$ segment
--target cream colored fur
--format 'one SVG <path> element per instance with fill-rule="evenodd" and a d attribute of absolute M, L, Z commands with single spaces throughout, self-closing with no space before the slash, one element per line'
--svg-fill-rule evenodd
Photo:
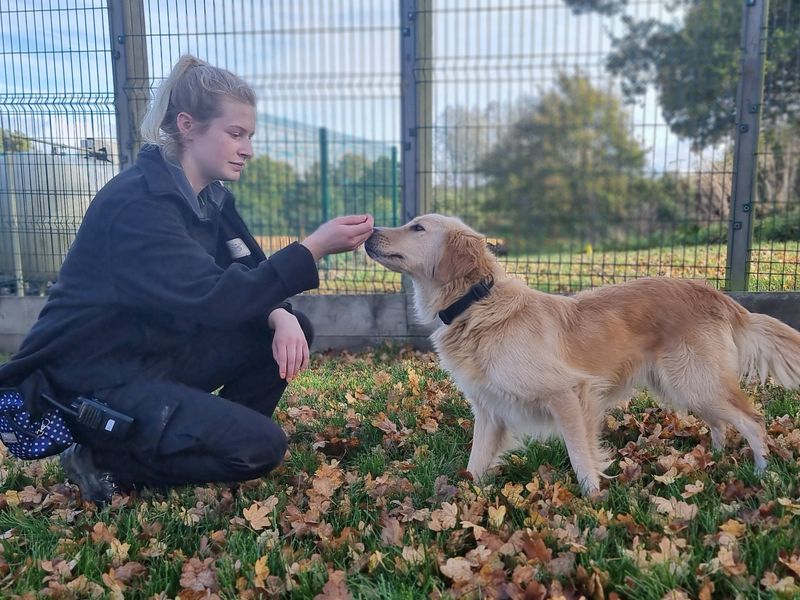
<path fill-rule="evenodd" d="M 416 308 L 421 321 L 429 322 L 482 278 L 493 277 L 495 284 L 489 295 L 469 308 L 449 326 L 441 325 L 431 337 L 442 364 L 471 404 L 475 419 L 472 449 L 467 468 L 476 479 L 529 436 L 540 440 L 557 433 L 564 441 L 574 470 L 585 493 L 599 490 L 601 474 L 610 461 L 600 442 L 605 411 L 629 397 L 634 386 L 645 385 L 672 407 L 691 410 L 708 423 L 714 447 L 723 448 L 727 424 L 739 430 L 752 448 L 756 470 L 764 471 L 768 454 L 764 422 L 738 384 L 743 376 L 773 377 L 784 387 L 800 386 L 800 333 L 768 316 L 750 313 L 734 301 L 702 282 L 654 277 L 605 286 L 570 297 L 540 293 L 508 275 L 486 247 L 483 237 L 455 218 L 432 214 L 418 217 L 402 228 L 378 228 L 365 246 L 369 255 L 389 269 L 410 275 L 413 282 Z"/>

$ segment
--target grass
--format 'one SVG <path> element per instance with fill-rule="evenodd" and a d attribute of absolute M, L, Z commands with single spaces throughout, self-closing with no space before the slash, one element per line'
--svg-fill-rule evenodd
<path fill-rule="evenodd" d="M 720 288 L 724 287 L 726 276 L 727 246 L 723 244 L 690 246 L 667 246 L 634 250 L 561 252 L 502 257 L 501 262 L 509 272 L 525 280 L 531 287 L 550 292 L 573 292 L 590 287 L 646 276 L 665 276 L 704 279 Z M 320 274 L 321 280 L 320 293 L 397 292 L 402 288 L 399 274 L 390 272 L 368 259 L 362 252 L 345 256 L 335 257 L 321 265 Z M 800 242 L 754 242 L 751 255 L 750 291 L 790 291 L 800 289 Z"/>
<path fill-rule="evenodd" d="M 747 388 L 752 398 L 765 412 L 774 451 L 766 477 L 757 477 L 742 439 L 731 431 L 725 454 L 711 452 L 708 432 L 700 421 L 658 409 L 644 392 L 608 417 L 606 439 L 616 454 L 603 495 L 592 502 L 580 497 L 563 443 L 530 444 L 517 451 L 480 487 L 463 476 L 471 440 L 471 410 L 431 354 L 386 346 L 372 352 L 316 355 L 312 367 L 291 385 L 275 416 L 290 436 L 289 455 L 271 476 L 232 488 L 223 484 L 122 497 L 105 509 L 81 502 L 54 460 L 26 463 L 4 456 L 0 465 L 0 597 L 47 595 L 63 598 L 183 598 L 323 598 L 526 597 L 660 598 L 783 598 L 800 596 L 800 506 L 798 478 L 800 399 L 797 394 L 769 386 Z"/>

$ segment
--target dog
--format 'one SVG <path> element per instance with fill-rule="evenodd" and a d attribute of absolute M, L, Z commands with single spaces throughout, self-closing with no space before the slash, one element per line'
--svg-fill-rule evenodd
<path fill-rule="evenodd" d="M 478 480 L 507 453 L 529 438 L 544 439 L 557 433 L 564 441 L 577 481 L 586 495 L 598 491 L 603 471 L 612 462 L 600 439 L 606 411 L 629 399 L 635 386 L 646 385 L 663 403 L 695 413 L 709 425 L 713 447 L 723 450 L 728 423 L 740 431 L 752 450 L 756 471 L 763 472 L 767 464 L 766 432 L 763 419 L 739 385 L 742 376 L 772 377 L 787 389 L 800 385 L 800 333 L 774 318 L 749 312 L 720 291 L 698 281 L 664 278 L 644 278 L 584 291 L 572 297 L 539 292 L 507 274 L 486 246 L 484 237 L 456 218 L 429 213 L 397 228 L 377 228 L 364 246 L 368 255 L 388 269 L 408 275 L 413 283 L 415 308 L 421 321 L 432 322 L 439 316 L 445 321 L 430 336 L 441 363 L 468 400 L 474 415 L 474 430 L 467 470 Z"/>

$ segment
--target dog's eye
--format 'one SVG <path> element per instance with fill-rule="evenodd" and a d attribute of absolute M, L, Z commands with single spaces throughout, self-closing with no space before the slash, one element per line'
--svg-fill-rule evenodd
<path fill-rule="evenodd" d="M 411 226 L 411 229 L 414 231 L 425 231 L 424 227 L 422 225 L 418 224 L 415 224 Z"/>

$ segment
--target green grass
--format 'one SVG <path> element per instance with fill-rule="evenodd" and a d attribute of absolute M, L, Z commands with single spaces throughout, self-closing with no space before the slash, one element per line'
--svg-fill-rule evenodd
<path fill-rule="evenodd" d="M 471 415 L 467 404 L 431 354 L 387 347 L 369 353 L 315 355 L 312 367 L 292 383 L 275 416 L 291 437 L 285 464 L 268 477 L 232 489 L 224 485 L 178 488 L 167 493 L 146 491 L 102 509 L 80 502 L 55 460 L 26 463 L 3 456 L 0 465 L 0 597 L 41 593 L 63 597 L 198 598 L 210 590 L 221 598 L 314 597 L 325 589 L 334 598 L 332 574 L 340 570 L 352 598 L 499 597 L 512 591 L 536 596 L 539 585 L 555 596 L 561 588 L 565 597 L 612 597 L 660 600 L 675 589 L 693 598 L 713 590 L 713 597 L 782 598 L 800 595 L 795 585 L 800 537 L 798 394 L 770 386 L 747 389 L 765 413 L 775 451 L 766 477 L 758 477 L 740 437 L 730 431 L 725 453 L 709 452 L 709 435 L 701 422 L 658 409 L 644 392 L 610 416 L 606 440 L 616 453 L 603 496 L 592 502 L 580 497 L 563 443 L 530 444 L 507 456 L 506 462 L 480 487 L 464 477 L 471 439 Z M 268 506 L 269 524 L 248 520 L 245 512 L 261 503 Z M 456 520 L 436 528 L 448 506 L 457 509 Z M 660 514 L 655 506 L 673 507 Z"/>
<path fill-rule="evenodd" d="M 645 276 L 685 277 L 706 280 L 720 288 L 724 288 L 726 275 L 727 247 L 723 244 L 705 245 L 677 245 L 633 250 L 591 251 L 587 248 L 582 251 L 547 253 L 501 257 L 501 262 L 508 272 L 525 280 L 531 287 L 550 292 L 574 292 L 583 289 Z M 395 292 L 402 288 L 399 274 L 388 271 L 359 252 L 322 264 L 320 293 Z M 800 289 L 800 242 L 754 242 L 751 255 L 750 291 L 790 291 Z"/>

